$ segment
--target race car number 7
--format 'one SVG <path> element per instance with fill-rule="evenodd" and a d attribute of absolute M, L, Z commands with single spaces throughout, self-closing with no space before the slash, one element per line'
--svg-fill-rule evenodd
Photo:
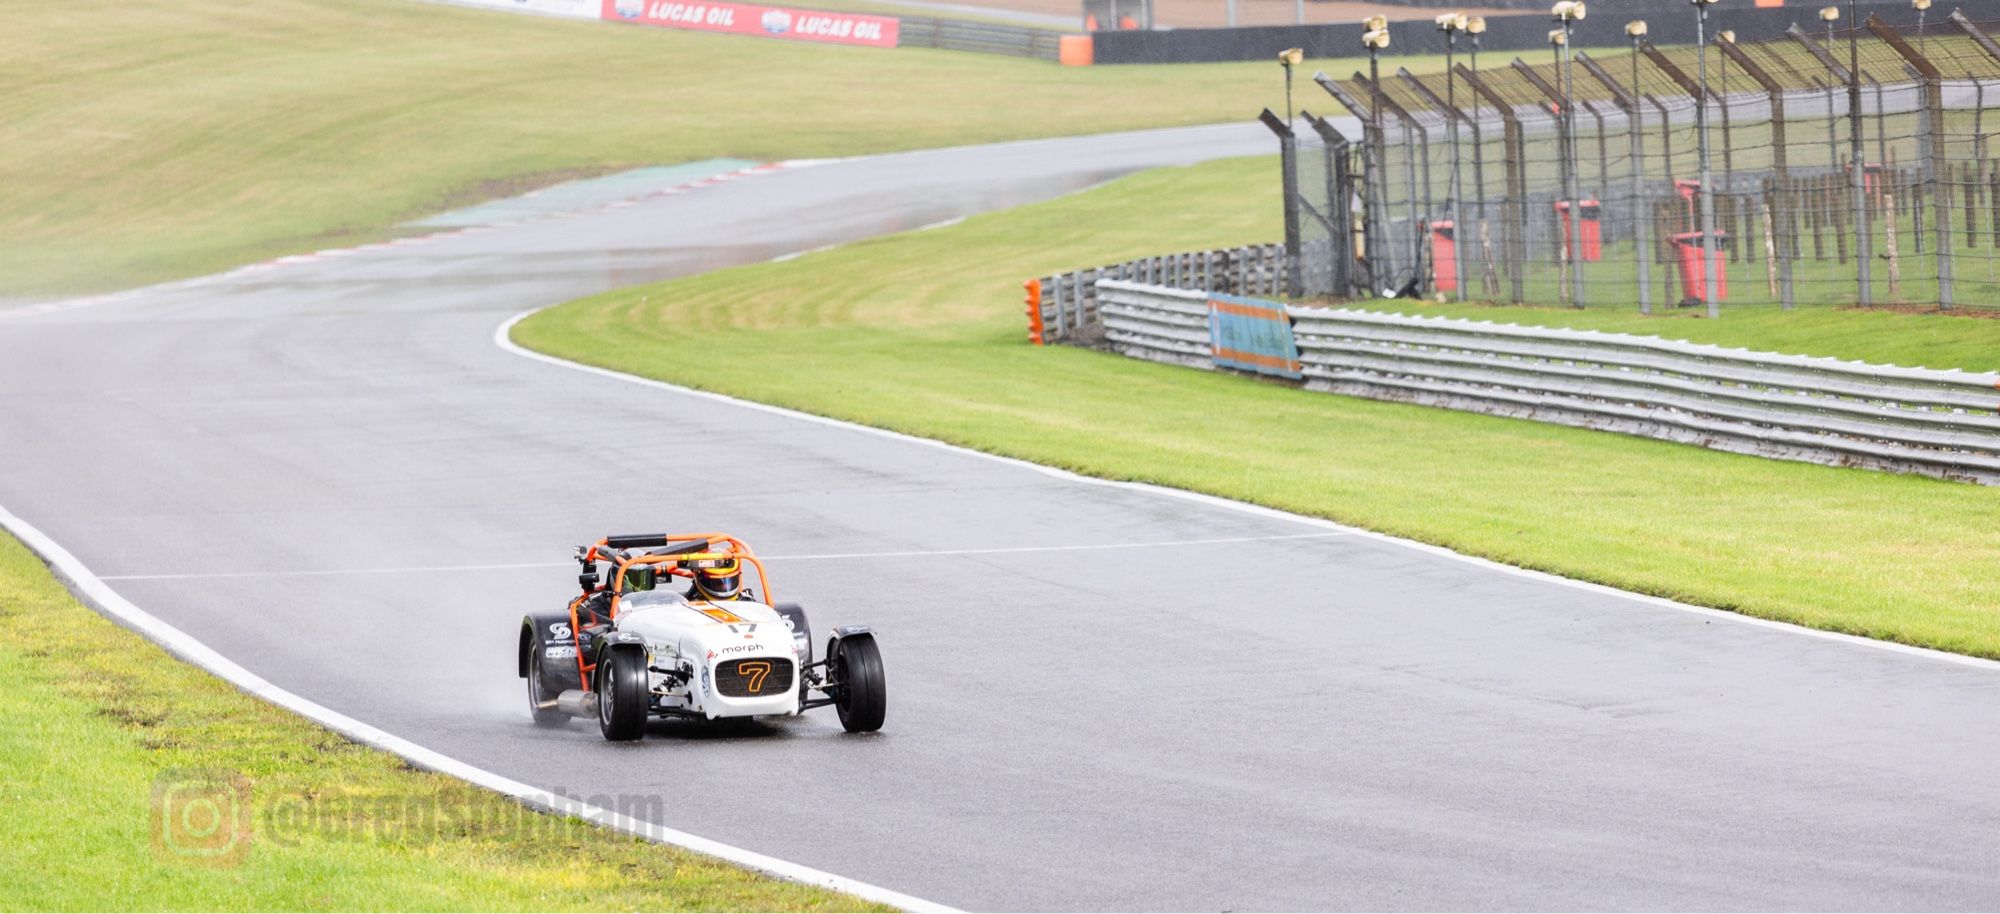
<path fill-rule="evenodd" d="M 752 694 L 761 692 L 761 687 L 771 670 L 771 663 L 763 661 L 746 661 L 739 663 L 738 671 L 748 677 L 747 688 Z"/>

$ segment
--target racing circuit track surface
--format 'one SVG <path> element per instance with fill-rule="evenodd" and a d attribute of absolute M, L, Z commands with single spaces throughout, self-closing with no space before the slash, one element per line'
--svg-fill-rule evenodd
<path fill-rule="evenodd" d="M 782 170 L 602 212 L 307 261 L 65 309 L 0 317 L 0 502 L 65 545 L 125 596 L 283 688 L 512 779 L 607 799 L 659 798 L 653 817 L 687 831 L 947 904 L 984 908 L 2000 908 L 2000 671 L 1719 618 L 1500 570 L 1365 535 L 1035 469 L 536 362 L 494 346 L 494 329 L 516 312 L 616 286 L 740 263 L 1057 194 L 1137 167 L 1270 150 L 1268 134 L 1251 125 L 935 151 Z M 661 724 L 639 745 L 608 745 L 583 721 L 551 733 L 530 725 L 513 671 L 517 618 L 569 596 L 568 548 L 606 533 L 671 528 L 737 531 L 769 555 L 781 596 L 806 602 L 818 628 L 865 621 L 881 630 L 893 701 L 883 734 L 847 737 L 830 714 L 730 729 Z"/>

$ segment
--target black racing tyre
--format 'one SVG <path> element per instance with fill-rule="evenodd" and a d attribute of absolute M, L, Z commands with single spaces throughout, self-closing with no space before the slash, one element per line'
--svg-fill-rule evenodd
<path fill-rule="evenodd" d="M 611 741 L 633 741 L 642 738 L 649 711 L 650 684 L 646 658 L 642 649 L 610 649 L 601 658 L 594 675 L 599 721 L 604 738 Z"/>
<path fill-rule="evenodd" d="M 840 683 L 833 696 L 840 721 L 847 732 L 853 733 L 877 731 L 882 727 L 886 712 L 886 681 L 881 653 L 872 634 L 859 634 L 836 640 L 829 648 L 830 671 L 833 681 Z"/>
<path fill-rule="evenodd" d="M 570 715 L 553 707 L 554 696 L 545 695 L 542 666 L 545 658 L 546 646 L 542 639 L 531 632 L 528 641 L 528 656 L 526 662 L 527 699 L 534 723 L 540 727 L 552 728 L 564 726 L 570 721 Z"/>

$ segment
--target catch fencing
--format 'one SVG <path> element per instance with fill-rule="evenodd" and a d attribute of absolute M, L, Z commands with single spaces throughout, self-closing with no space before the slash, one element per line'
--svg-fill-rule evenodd
<path fill-rule="evenodd" d="M 1498 67 L 1461 52 L 1450 72 L 1417 77 L 1405 71 L 1317 81 L 1364 123 L 1351 165 L 1358 176 L 1359 252 L 1301 246 L 1301 294 L 1319 294 L 1303 278 L 1346 268 L 1351 280 L 1333 294 L 1391 293 L 1527 303 L 1626 308 L 1741 308 L 1863 304 L 1945 308 L 2000 306 L 2000 162 L 1989 159 L 2000 118 L 1984 114 L 1989 102 L 2000 102 L 2000 48 L 1983 25 L 1955 11 L 1916 28 L 1895 29 L 1874 18 L 1856 29 L 1815 21 L 1776 40 L 1739 43 L 1715 36 L 1705 48 L 1660 49 L 1640 38 L 1629 53 L 1603 54 L 1553 47 L 1541 64 L 1516 58 Z M 1312 181 L 1315 168 L 1302 153 L 1292 181 Z M 1301 216 L 1294 234 L 1308 238 L 1317 228 Z M 1620 27 L 1591 20 L 1576 29 Z"/>
<path fill-rule="evenodd" d="M 1141 258 L 1111 265 L 1051 275 L 1026 281 L 1026 310 L 1029 321 L 1031 343 L 1093 341 L 1100 331 L 1098 284 L 1102 280 L 1126 280 L 1179 289 L 1197 289 L 1244 295 L 1283 295 L 1288 258 L 1281 243 Z"/>
<path fill-rule="evenodd" d="M 1638 435 L 1769 457 L 1906 472 L 2000 485 L 2000 375 L 1941 371 L 1752 352 L 1650 337 L 1293 305 L 1287 309 L 1303 387 L 1308 389 L 1524 418 Z M 1209 292 L 1114 280 L 1096 282 L 1104 345 L 1127 356 L 1214 370 L 1213 297 Z"/>

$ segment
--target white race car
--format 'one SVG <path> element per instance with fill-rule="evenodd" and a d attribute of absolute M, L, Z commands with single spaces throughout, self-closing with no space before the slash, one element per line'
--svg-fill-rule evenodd
<path fill-rule="evenodd" d="M 573 717 L 596 717 L 606 740 L 641 739 L 647 720 L 656 717 L 707 719 L 787 715 L 831 704 L 848 732 L 870 732 L 881 728 L 886 713 L 886 687 L 881 655 L 872 631 L 864 625 L 834 629 L 823 658 L 815 662 L 811 632 L 804 609 L 795 603 L 773 603 L 763 564 L 742 541 L 724 534 L 612 536 L 577 551 L 582 592 L 561 614 L 531 614 L 521 622 L 518 671 L 526 681 L 530 711 L 537 725 L 560 726 Z M 756 571 L 757 589 L 745 588 L 745 568 Z M 691 581 L 685 594 L 669 586 L 678 577 Z"/>

